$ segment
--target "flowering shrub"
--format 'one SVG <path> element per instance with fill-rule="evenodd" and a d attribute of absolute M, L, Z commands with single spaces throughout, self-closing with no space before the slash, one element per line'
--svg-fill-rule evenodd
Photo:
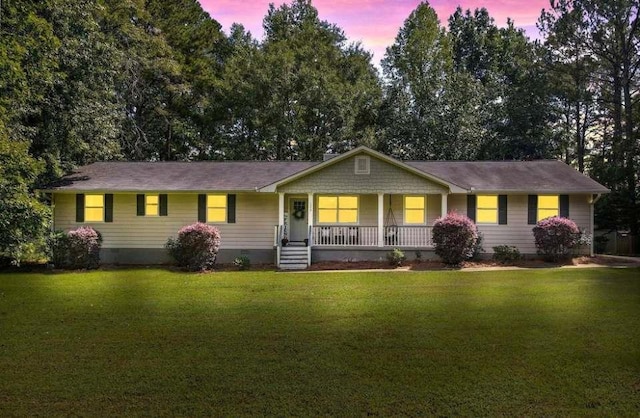
<path fill-rule="evenodd" d="M 165 246 L 178 265 L 192 271 L 201 271 L 212 267 L 215 263 L 221 240 L 218 228 L 199 222 L 181 228 L 176 239 L 169 238 Z"/>
<path fill-rule="evenodd" d="M 570 251 L 579 241 L 581 233 L 575 222 L 568 218 L 556 217 L 550 217 L 539 221 L 533 229 L 534 238 L 538 254 L 542 255 L 547 259 L 554 261 L 567 257 L 570 253 Z"/>
<path fill-rule="evenodd" d="M 102 242 L 102 237 L 99 232 L 90 227 L 83 226 L 68 232 L 59 231 L 53 234 L 51 241 L 52 261 L 56 267 L 74 269 L 94 269 L 98 267 L 100 262 L 100 250 Z"/>
<path fill-rule="evenodd" d="M 451 212 L 445 216 L 437 219 L 434 224 L 432 232 L 432 237 L 435 248 L 435 253 L 447 264 L 456 265 L 467 259 L 472 257 L 478 240 L 478 234 L 476 226 L 468 217 L 455 212 Z"/>

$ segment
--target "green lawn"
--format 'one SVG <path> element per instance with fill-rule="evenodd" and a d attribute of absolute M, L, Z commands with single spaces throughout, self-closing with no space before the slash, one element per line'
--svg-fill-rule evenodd
<path fill-rule="evenodd" d="M 157 270 L 127 270 L 61 274 L 0 274 L 0 416 L 25 415 L 286 415 L 547 415 L 638 416 L 640 412 L 640 270 L 605 268 L 486 272 L 346 273 L 285 273 L 263 272 L 186 274 Z"/>

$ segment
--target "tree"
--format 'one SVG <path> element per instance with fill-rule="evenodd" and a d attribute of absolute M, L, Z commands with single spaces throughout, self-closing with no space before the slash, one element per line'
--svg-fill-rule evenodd
<path fill-rule="evenodd" d="M 382 65 L 386 83 L 385 88 L 384 121 L 386 128 L 386 143 L 381 146 L 383 151 L 404 158 L 439 158 L 442 145 L 450 139 L 442 136 L 445 106 L 446 82 L 452 70 L 452 54 L 450 40 L 445 31 L 440 25 L 435 11 L 426 3 L 421 3 L 405 21 L 392 46 L 388 47 Z M 449 144 L 453 149 L 455 144 Z"/>
<path fill-rule="evenodd" d="M 10 141 L 5 134 L 5 126 L 0 120 L 0 256 L 4 256 L 19 262 L 21 259 L 26 245 L 34 242 L 39 238 L 44 236 L 48 228 L 50 215 L 48 207 L 41 203 L 34 194 L 31 187 L 43 167 L 43 163 L 30 157 L 28 152 L 29 146 L 28 142 L 22 141 Z"/>
<path fill-rule="evenodd" d="M 553 48 L 564 50 L 576 50 L 594 60 L 588 83 L 592 85 L 599 109 L 592 138 L 595 150 L 588 164 L 591 174 L 612 189 L 612 193 L 597 208 L 602 227 L 612 228 L 628 228 L 635 234 L 640 233 L 640 223 L 638 195 L 639 191 L 639 138 L 636 112 L 638 107 L 637 90 L 639 85 L 638 73 L 640 65 L 640 1 L 636 0 L 561 0 L 553 3 L 548 11 L 543 12 L 541 19 L 548 31 L 550 39 L 555 42 Z M 571 62 L 567 57 L 561 60 L 566 64 Z"/>
<path fill-rule="evenodd" d="M 357 45 L 348 45 L 341 29 L 318 18 L 317 10 L 306 0 L 297 0 L 276 8 L 271 6 L 264 20 L 265 40 L 260 44 L 254 43 L 239 25 L 235 27 L 231 37 L 234 49 L 225 70 L 226 89 L 231 104 L 226 131 L 230 139 L 224 155 L 234 156 L 237 151 L 230 149 L 239 144 L 238 150 L 250 150 L 243 158 L 279 159 L 320 159 L 327 150 L 341 151 L 363 142 L 371 141 L 380 94 L 376 72 L 371 63 L 371 55 Z"/>

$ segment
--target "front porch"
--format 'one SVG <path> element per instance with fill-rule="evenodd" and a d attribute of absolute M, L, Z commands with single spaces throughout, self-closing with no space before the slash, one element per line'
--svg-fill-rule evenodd
<path fill-rule="evenodd" d="M 347 251 L 366 250 L 384 250 L 393 248 L 420 249 L 428 250 L 433 248 L 432 239 L 432 228 L 434 220 L 447 213 L 447 194 L 387 194 L 383 193 L 350 195 L 308 194 L 297 194 L 279 193 L 278 215 L 279 224 L 275 226 L 274 237 L 274 246 L 277 250 L 278 267 L 286 263 L 286 259 L 292 251 L 284 248 L 296 246 L 296 265 L 300 267 L 301 246 L 306 249 L 306 264 L 310 266 L 313 249 L 319 250 L 326 249 Z"/>

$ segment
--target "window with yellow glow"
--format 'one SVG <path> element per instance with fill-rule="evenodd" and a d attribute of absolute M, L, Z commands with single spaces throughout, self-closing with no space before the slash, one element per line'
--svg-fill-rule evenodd
<path fill-rule="evenodd" d="M 352 224 L 358 222 L 358 196 L 318 196 L 318 223 L 345 223 Z"/>
<path fill-rule="evenodd" d="M 85 222 L 104 222 L 104 195 L 98 195 L 87 194 L 85 197 Z"/>
<path fill-rule="evenodd" d="M 145 216 L 159 216 L 159 195 L 155 194 L 149 194 L 145 196 Z"/>
<path fill-rule="evenodd" d="M 539 195 L 538 198 L 537 221 L 550 217 L 559 215 L 559 195 Z"/>
<path fill-rule="evenodd" d="M 404 224 L 425 224 L 425 210 L 426 200 L 424 196 L 404 196 Z"/>
<path fill-rule="evenodd" d="M 477 206 L 476 223 L 498 224 L 498 195 L 477 195 Z"/>
<path fill-rule="evenodd" d="M 227 196 L 224 194 L 213 194 L 211 195 L 207 195 L 207 222 L 226 222 L 227 210 Z"/>

